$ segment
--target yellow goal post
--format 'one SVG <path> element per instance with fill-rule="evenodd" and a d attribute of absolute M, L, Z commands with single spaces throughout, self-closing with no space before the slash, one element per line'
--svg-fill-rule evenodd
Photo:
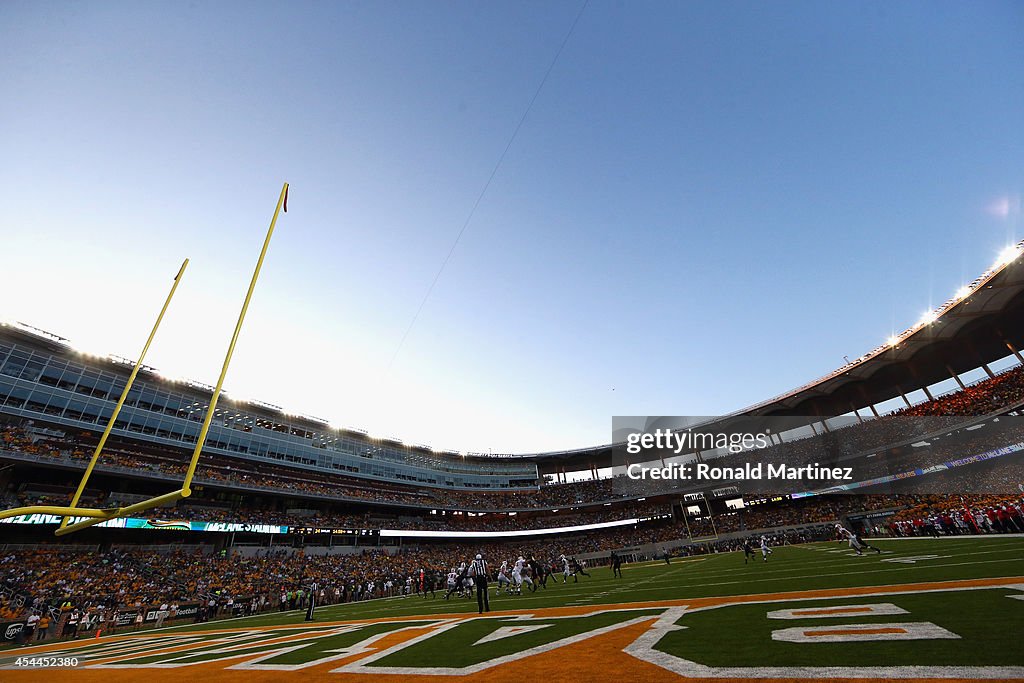
<path fill-rule="evenodd" d="M 126 506 L 103 509 L 77 507 L 78 502 L 123 404 L 184 271 L 188 263 L 188 259 L 183 263 L 149 338 L 119 400 L 78 487 L 70 506 L 50 506 L 46 505 L 28 506 L 0 511 L 0 519 L 27 514 L 44 514 L 61 515 L 64 519 L 54 534 L 61 536 L 113 519 L 173 503 L 191 495 L 191 484 L 207 435 L 248 307 L 258 279 L 282 206 L 286 206 L 289 184 L 284 184 L 246 294 L 225 358 L 219 378 L 210 400 L 206 415 L 180 489 Z M 68 525 L 71 516 L 88 518 Z"/>

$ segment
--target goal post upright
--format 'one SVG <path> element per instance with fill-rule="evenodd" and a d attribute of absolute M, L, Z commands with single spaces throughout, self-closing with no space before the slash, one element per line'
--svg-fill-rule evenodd
<path fill-rule="evenodd" d="M 247 311 L 250 302 L 281 210 L 286 201 L 289 186 L 286 181 L 283 186 L 255 268 L 232 336 L 229 344 L 220 375 L 211 398 L 208 410 L 204 421 L 188 468 L 181 489 L 182 497 L 187 497 L 191 495 L 191 484 L 207 435 L 222 388 Z"/>
<path fill-rule="evenodd" d="M 134 367 L 94 451 L 70 504 L 71 509 L 76 509 L 88 481 L 126 400 L 151 345 L 178 286 L 189 263 L 189 259 L 185 258 L 175 277 L 171 288 Z M 62 520 L 59 528 L 64 528 L 68 525 L 69 517 L 65 516 Z"/>
<path fill-rule="evenodd" d="M 176 502 L 191 495 L 191 484 L 215 411 L 216 407 L 250 301 L 253 293 L 281 210 L 287 206 L 288 182 L 284 184 L 256 265 L 229 345 L 218 381 L 212 394 L 205 418 L 181 487 L 177 490 L 116 509 L 91 511 L 101 514 L 89 515 L 82 515 L 90 518 L 56 530 L 55 535 L 60 536 L 92 526 L 112 518 L 120 517 Z"/>

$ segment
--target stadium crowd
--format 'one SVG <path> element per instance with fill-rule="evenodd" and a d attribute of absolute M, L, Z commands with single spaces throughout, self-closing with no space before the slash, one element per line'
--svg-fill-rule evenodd
<path fill-rule="evenodd" d="M 913 416 L 969 416 L 990 414 L 1024 401 L 1024 366 L 1019 366 L 1009 371 L 930 401 L 924 402 L 897 412 L 898 415 Z"/>
<path fill-rule="evenodd" d="M 1001 533 L 1024 533 L 1024 501 L 996 495 L 986 495 L 966 497 L 959 495 L 931 495 L 921 497 L 919 501 L 899 511 L 889 520 L 885 530 L 894 536 L 928 536 Z"/>

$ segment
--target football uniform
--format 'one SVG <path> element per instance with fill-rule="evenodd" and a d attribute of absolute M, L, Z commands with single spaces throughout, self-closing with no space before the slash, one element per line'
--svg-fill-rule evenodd
<path fill-rule="evenodd" d="M 499 569 L 497 580 L 498 586 L 498 592 L 500 592 L 503 585 L 510 585 L 511 582 L 507 575 L 508 569 L 508 562 L 507 561 L 503 561 Z"/>
<path fill-rule="evenodd" d="M 513 574 L 512 579 L 517 591 L 521 591 L 521 586 L 524 582 L 531 586 L 533 585 L 533 582 L 528 575 L 524 573 L 525 562 L 524 558 L 521 557 L 517 559 L 513 568 Z"/>
<path fill-rule="evenodd" d="M 745 540 L 743 543 L 744 559 L 745 564 L 747 564 L 748 560 L 754 560 L 755 558 L 754 552 L 749 540 Z"/>
<path fill-rule="evenodd" d="M 858 555 L 863 555 L 862 549 L 866 547 L 875 550 L 878 554 L 882 553 L 880 549 L 870 545 L 861 539 L 859 535 L 852 532 L 837 523 L 836 527 L 837 533 L 843 538 L 848 539 L 849 547 L 855 550 Z"/>
<path fill-rule="evenodd" d="M 844 527 L 837 525 L 836 529 L 840 537 L 847 540 L 850 548 L 855 550 L 859 554 L 861 554 L 861 546 L 854 534 Z"/>
<path fill-rule="evenodd" d="M 461 563 L 459 572 L 452 571 L 449 575 L 449 581 L 448 590 L 445 596 L 445 599 L 449 599 L 451 595 L 457 591 L 461 594 L 463 593 L 462 587 L 467 577 L 467 571 L 465 563 Z"/>
<path fill-rule="evenodd" d="M 531 555 L 527 562 L 534 580 L 535 582 L 531 589 L 535 592 L 539 584 L 546 589 L 546 577 L 544 573 L 542 565 Z"/>
<path fill-rule="evenodd" d="M 772 554 L 772 550 L 768 547 L 767 536 L 761 536 L 760 543 L 760 547 L 763 558 L 763 561 L 767 561 L 768 555 Z"/>
<path fill-rule="evenodd" d="M 613 550 L 610 556 L 610 562 L 611 568 L 613 572 L 613 576 L 620 578 L 622 577 L 621 570 L 621 558 Z"/>

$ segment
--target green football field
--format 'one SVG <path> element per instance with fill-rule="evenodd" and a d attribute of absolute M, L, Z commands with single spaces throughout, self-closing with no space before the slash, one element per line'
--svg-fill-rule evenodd
<path fill-rule="evenodd" d="M 1024 576 L 1024 538 L 968 537 L 941 539 L 905 539 L 871 542 L 883 551 L 882 555 L 869 551 L 859 557 L 844 543 L 833 542 L 777 547 L 764 563 L 758 550 L 754 561 L 744 565 L 743 554 L 738 552 L 672 559 L 668 566 L 662 561 L 623 566 L 621 579 L 613 577 L 609 567 L 597 567 L 586 570 L 592 575 L 563 583 L 561 575 L 550 576 L 547 588 L 517 596 L 494 594 L 495 583 L 491 583 L 491 610 L 525 610 L 569 606 L 590 606 L 741 595 L 1012 576 Z M 316 608 L 317 622 L 434 614 L 477 612 L 476 601 L 458 597 L 443 601 L 443 589 L 434 598 L 415 595 Z M 275 625 L 301 622 L 305 613 L 296 611 L 237 619 L 230 622 L 239 626 Z M 167 631 L 197 630 L 225 627 L 226 621 L 176 628 Z"/>
<path fill-rule="evenodd" d="M 31 662 L 48 662 L 70 680 L 101 683 L 147 679 L 151 683 L 176 680 L 183 668 L 209 679 L 255 683 L 285 680 L 298 672 L 319 679 L 345 681 L 408 680 L 517 681 L 571 672 L 582 678 L 607 677 L 657 681 L 690 678 L 775 679 L 1024 680 L 1024 649 L 1019 643 L 1024 621 L 1024 537 L 877 540 L 882 552 L 858 555 L 839 542 L 776 547 L 766 563 L 759 553 L 747 564 L 740 552 L 623 566 L 623 578 L 615 578 L 607 567 L 590 569 L 591 576 L 563 583 L 560 575 L 551 577 L 547 587 L 517 595 L 490 593 L 491 613 L 478 616 L 475 598 L 412 595 L 318 608 L 312 624 L 301 610 L 111 635 L 9 651 L 0 657 L 0 680 L 30 680 Z"/>

